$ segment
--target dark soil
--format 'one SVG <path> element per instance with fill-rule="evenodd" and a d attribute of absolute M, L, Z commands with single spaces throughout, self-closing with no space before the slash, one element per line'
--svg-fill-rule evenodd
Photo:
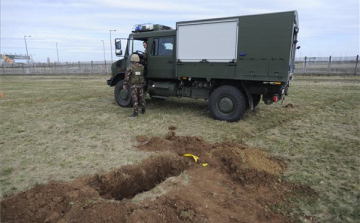
<path fill-rule="evenodd" d="M 149 140 L 147 136 L 145 135 L 138 135 L 136 138 L 138 142 L 144 142 Z"/>
<path fill-rule="evenodd" d="M 140 222 L 148 223 L 173 222 L 290 222 L 297 219 L 289 219 L 285 213 L 279 211 L 276 207 L 287 206 L 289 197 L 300 196 L 314 196 L 313 190 L 306 186 L 301 186 L 285 182 L 280 179 L 280 175 L 285 171 L 286 165 L 283 161 L 274 158 L 260 150 L 247 147 L 241 144 L 227 142 L 214 144 L 207 143 L 200 137 L 175 136 L 174 126 L 164 138 L 156 137 L 149 139 L 145 136 L 140 136 L 136 139 L 142 143 L 138 148 L 144 151 L 159 151 L 138 165 L 126 166 L 109 172 L 79 179 L 68 183 L 54 182 L 44 185 L 37 185 L 32 189 L 6 198 L 1 201 L 1 222 L 56 222 L 60 223 L 71 222 Z M 193 157 L 184 157 L 183 154 L 191 154 L 199 157 L 196 163 Z"/>
<path fill-rule="evenodd" d="M 172 125 L 171 125 L 167 128 L 170 130 L 176 130 L 176 127 Z"/>
<path fill-rule="evenodd" d="M 291 103 L 288 104 L 283 107 L 288 108 L 294 108 L 294 105 Z"/>

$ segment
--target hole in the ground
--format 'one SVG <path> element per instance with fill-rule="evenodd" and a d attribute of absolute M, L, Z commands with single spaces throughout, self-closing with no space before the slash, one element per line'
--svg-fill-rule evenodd
<path fill-rule="evenodd" d="M 108 199 L 122 200 L 123 198 L 130 199 L 134 197 L 138 194 L 150 190 L 163 181 L 170 177 L 179 175 L 183 171 L 187 169 L 191 164 L 187 160 L 172 154 L 170 155 L 163 155 L 150 158 L 137 165 L 123 167 L 110 173 L 96 176 L 90 179 L 89 185 L 98 191 L 101 197 Z"/>

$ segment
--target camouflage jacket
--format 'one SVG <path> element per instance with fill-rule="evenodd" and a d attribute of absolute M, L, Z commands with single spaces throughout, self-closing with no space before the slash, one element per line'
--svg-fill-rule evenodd
<path fill-rule="evenodd" d="M 145 84 L 144 71 L 144 66 L 138 63 L 134 63 L 136 64 L 130 64 L 127 69 L 125 75 L 124 81 L 124 85 L 127 85 L 129 81 L 132 85 L 141 85 Z"/>

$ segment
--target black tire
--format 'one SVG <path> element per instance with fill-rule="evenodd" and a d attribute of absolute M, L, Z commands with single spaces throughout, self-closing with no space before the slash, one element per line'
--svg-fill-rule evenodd
<path fill-rule="evenodd" d="M 130 84 L 127 85 L 127 93 L 124 89 L 123 91 L 123 84 L 124 80 L 120 80 L 116 85 L 114 91 L 115 99 L 118 105 L 122 107 L 132 107 L 132 100 L 131 95 Z"/>
<path fill-rule="evenodd" d="M 246 101 L 244 96 L 241 91 L 237 88 L 233 86 L 225 85 L 226 86 L 221 86 L 214 90 L 211 94 L 209 100 L 209 109 L 211 114 L 214 119 L 218 120 L 222 120 L 230 122 L 235 122 L 243 118 L 246 110 Z"/>
<path fill-rule="evenodd" d="M 261 99 L 261 95 L 252 95 L 253 99 L 253 108 L 255 108 L 259 103 Z"/>

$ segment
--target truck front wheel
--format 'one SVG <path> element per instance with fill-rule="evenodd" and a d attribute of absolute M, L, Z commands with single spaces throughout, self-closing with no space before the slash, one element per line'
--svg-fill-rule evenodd
<path fill-rule="evenodd" d="M 130 84 L 127 85 L 127 90 L 124 90 L 123 87 L 123 79 L 116 84 L 114 92 L 115 98 L 116 101 L 119 106 L 124 107 L 131 107 L 132 105 L 131 92 L 130 88 Z"/>
<path fill-rule="evenodd" d="M 214 90 L 211 94 L 209 100 L 209 109 L 211 114 L 214 119 L 220 120 L 224 120 L 230 122 L 234 122 L 240 120 L 244 116 L 246 109 L 246 101 L 241 91 L 237 88 L 233 86 L 225 85 L 226 86 L 221 86 Z"/>

